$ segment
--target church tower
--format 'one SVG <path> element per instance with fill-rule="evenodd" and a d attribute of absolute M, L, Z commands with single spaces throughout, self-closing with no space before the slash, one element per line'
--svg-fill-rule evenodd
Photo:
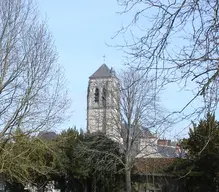
<path fill-rule="evenodd" d="M 87 130 L 91 133 L 98 132 L 102 132 L 111 138 L 115 139 L 115 140 L 119 139 L 120 131 L 120 104 L 119 83 L 118 79 L 115 74 L 113 68 L 109 69 L 106 64 L 102 64 L 97 70 L 94 74 L 89 77 L 89 82 L 87 94 Z"/>

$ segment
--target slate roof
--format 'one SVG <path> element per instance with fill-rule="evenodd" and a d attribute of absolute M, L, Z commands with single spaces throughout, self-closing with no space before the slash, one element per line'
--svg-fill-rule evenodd
<path fill-rule="evenodd" d="M 140 138 L 152 137 L 154 136 L 150 131 L 149 129 L 143 126 L 142 126 L 138 128 L 135 128 L 135 134 Z M 123 123 L 122 126 L 122 137 L 125 137 L 126 133 L 126 132 L 128 128 L 126 128 L 126 124 Z M 130 129 L 130 131 L 134 131 L 134 129 Z"/>
<path fill-rule="evenodd" d="M 158 144 L 157 149 L 158 153 L 163 157 L 170 158 L 175 158 L 179 155 L 177 155 L 175 146 L 159 146 Z"/>
<path fill-rule="evenodd" d="M 141 137 L 153 137 L 154 136 L 150 131 L 149 129 L 143 126 L 142 126 L 141 130 L 142 128 L 142 132 Z"/>
<path fill-rule="evenodd" d="M 111 68 L 111 71 L 106 64 L 104 64 L 100 66 L 97 70 L 97 71 L 92 74 L 89 78 L 91 79 L 102 78 L 106 78 L 114 76 L 114 72 Z"/>

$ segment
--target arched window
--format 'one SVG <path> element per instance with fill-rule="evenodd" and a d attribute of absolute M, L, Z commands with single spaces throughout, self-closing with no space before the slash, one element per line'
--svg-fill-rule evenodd
<path fill-rule="evenodd" d="M 107 93 L 106 92 L 106 88 L 103 88 L 102 96 L 102 100 L 104 107 L 106 104 L 106 99 Z"/>
<path fill-rule="evenodd" d="M 97 87 L 95 90 L 94 98 L 95 96 L 94 100 L 97 104 L 99 101 L 99 89 Z"/>

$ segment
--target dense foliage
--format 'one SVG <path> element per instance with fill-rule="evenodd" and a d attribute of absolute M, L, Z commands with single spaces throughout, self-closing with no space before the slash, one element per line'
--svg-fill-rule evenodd
<path fill-rule="evenodd" d="M 69 129 L 57 137 L 56 143 L 58 151 L 56 161 L 56 167 L 58 171 L 60 171 L 59 177 L 56 178 L 62 191 L 73 191 L 92 190 L 101 189 L 105 191 L 112 191 L 119 185 L 120 175 L 120 163 L 116 156 L 119 154 L 119 149 L 117 144 L 105 136 L 101 134 L 97 134 L 93 135 L 89 134 L 80 134 L 74 129 Z"/>
<path fill-rule="evenodd" d="M 28 179 L 28 183 L 40 189 L 44 190 L 49 181 L 55 181 L 55 187 L 60 189 L 62 192 L 83 191 L 118 191 L 125 188 L 124 177 L 123 154 L 121 153 L 119 144 L 108 138 L 104 135 L 100 133 L 90 134 L 85 134 L 73 128 L 64 131 L 51 140 L 47 140 L 37 136 L 24 136 L 24 133 L 19 129 L 14 133 L 15 137 L 11 142 L 7 142 L 4 147 L 5 149 L 9 148 L 12 157 L 16 156 L 17 163 L 13 164 L 7 161 L 4 162 L 10 168 L 6 168 L 12 172 L 16 172 L 16 174 L 9 173 L 5 171 L 4 175 L 10 187 L 14 191 L 22 191 L 24 187 L 20 183 L 21 179 L 14 177 L 8 177 L 11 175 L 16 175 L 20 174 L 24 181 Z M 205 120 L 201 120 L 197 125 L 195 122 L 189 132 L 189 138 L 182 141 L 181 145 L 186 154 L 183 158 L 179 158 L 169 170 L 173 174 L 179 179 L 176 184 L 178 191 L 186 191 L 190 192 L 199 191 L 217 191 L 219 187 L 219 179 L 218 175 L 219 171 L 219 122 L 215 120 L 215 115 L 208 114 Z M 35 167 L 30 166 L 28 169 L 23 169 L 23 166 L 33 165 L 34 161 Z M 29 149 L 33 152 L 27 156 Z"/>
<path fill-rule="evenodd" d="M 182 186 L 185 190 L 190 192 L 197 191 L 217 191 L 219 188 L 219 179 L 218 175 L 219 171 L 219 122 L 215 120 L 215 115 L 207 114 L 206 119 L 200 121 L 198 125 L 193 122 L 193 128 L 191 128 L 189 134 L 189 138 L 183 140 L 182 145 L 184 149 L 187 153 L 186 159 L 180 159 L 175 163 L 173 171 L 176 175 L 180 177 Z"/>
<path fill-rule="evenodd" d="M 7 188 L 11 191 L 24 191 L 24 186 L 30 185 L 28 186 L 37 188 L 39 192 L 45 190 L 48 183 L 53 181 L 55 185 L 55 188 L 59 188 L 62 192 L 85 191 L 116 191 L 124 185 L 123 177 L 124 179 L 123 171 L 119 157 L 121 156 L 118 144 L 100 133 L 96 134 L 88 134 L 80 133 L 75 129 L 67 129 L 52 139 L 48 140 L 40 136 L 28 136 L 24 137 L 22 130 L 17 130 L 15 139 L 3 147 L 6 148 L 14 149 L 10 151 L 11 157 L 16 156 L 16 163 L 7 161 L 5 163 L 9 167 L 4 173 L 4 178 L 7 184 Z M 13 175 L 20 175 L 20 178 L 9 176 L 13 174 L 8 172 L 8 171 L 17 173 Z M 27 152 L 31 150 L 31 155 Z M 21 135 L 23 139 L 19 139 Z M 30 165 L 28 169 L 25 167 Z M 35 167 L 32 166 L 34 163 Z"/>

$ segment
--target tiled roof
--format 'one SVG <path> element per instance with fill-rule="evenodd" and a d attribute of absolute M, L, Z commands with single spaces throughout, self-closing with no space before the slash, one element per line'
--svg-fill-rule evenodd
<path fill-rule="evenodd" d="M 137 158 L 134 166 L 133 173 L 142 174 L 160 174 L 164 173 L 166 169 L 172 165 L 176 159 L 177 158 L 139 158 L 138 160 Z"/>

